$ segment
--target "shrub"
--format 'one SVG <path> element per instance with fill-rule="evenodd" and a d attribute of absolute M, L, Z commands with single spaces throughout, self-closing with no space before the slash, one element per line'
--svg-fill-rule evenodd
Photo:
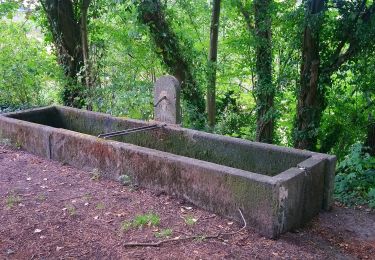
<path fill-rule="evenodd" d="M 351 148 L 349 153 L 344 160 L 339 163 L 335 181 L 335 195 L 336 199 L 345 204 L 350 206 L 355 205 L 361 205 L 368 204 L 370 207 L 375 208 L 375 158 L 364 152 L 363 146 L 359 143 L 355 143 Z"/>

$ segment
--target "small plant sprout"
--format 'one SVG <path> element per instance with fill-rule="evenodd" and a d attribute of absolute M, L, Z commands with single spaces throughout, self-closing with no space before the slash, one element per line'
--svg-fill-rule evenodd
<path fill-rule="evenodd" d="M 91 180 L 97 181 L 101 179 L 102 175 L 102 174 L 99 169 L 95 168 L 94 168 L 91 173 Z"/>
<path fill-rule="evenodd" d="M 106 207 L 105 206 L 103 202 L 99 202 L 96 206 L 96 209 L 98 210 L 102 210 Z"/>
<path fill-rule="evenodd" d="M 41 193 L 41 194 L 38 195 L 37 198 L 39 201 L 45 201 L 46 199 L 46 195 Z"/>
<path fill-rule="evenodd" d="M 128 230 L 132 227 L 132 222 L 130 221 L 123 221 L 121 224 L 121 228 L 123 231 L 127 231 Z"/>
<path fill-rule="evenodd" d="M 194 239 L 196 242 L 203 242 L 204 241 L 206 237 L 202 235 L 197 237 Z"/>
<path fill-rule="evenodd" d="M 164 229 L 159 232 L 155 233 L 155 237 L 160 238 L 164 238 L 169 237 L 173 234 L 173 230 L 168 228 L 169 229 Z"/>
<path fill-rule="evenodd" d="M 186 215 L 188 216 L 184 217 L 185 223 L 190 226 L 194 225 L 197 221 L 197 220 L 194 216 L 190 215 Z"/>
<path fill-rule="evenodd" d="M 152 213 L 148 213 L 148 214 L 141 215 L 137 215 L 134 219 L 133 221 L 133 225 L 136 227 L 142 227 L 145 225 L 152 226 L 156 226 L 160 224 L 160 217 L 156 214 Z"/>
<path fill-rule="evenodd" d="M 124 174 L 122 175 L 120 175 L 119 178 L 118 177 L 120 183 L 125 186 L 128 186 L 132 184 L 132 180 L 131 176 Z"/>
<path fill-rule="evenodd" d="M 92 195 L 89 193 L 85 194 L 82 198 L 82 199 L 87 201 L 91 199 L 92 199 Z"/>
<path fill-rule="evenodd" d="M 66 206 L 67 212 L 68 212 L 70 216 L 72 216 L 76 215 L 77 212 L 75 206 L 73 205 L 68 205 Z"/>
<path fill-rule="evenodd" d="M 160 216 L 154 213 L 146 213 L 148 214 L 139 215 L 135 216 L 133 220 L 132 221 L 128 221 L 128 220 L 122 222 L 121 226 L 122 230 L 128 230 L 131 228 L 143 228 L 143 226 L 158 226 L 160 223 Z"/>
<path fill-rule="evenodd" d="M 15 146 L 15 148 L 20 149 L 22 148 L 22 143 L 20 141 L 16 141 Z"/>
<path fill-rule="evenodd" d="M 16 205 L 14 204 L 17 204 L 21 202 L 21 197 L 18 195 L 14 193 L 10 193 L 6 199 L 6 204 L 9 209 L 10 209 Z"/>

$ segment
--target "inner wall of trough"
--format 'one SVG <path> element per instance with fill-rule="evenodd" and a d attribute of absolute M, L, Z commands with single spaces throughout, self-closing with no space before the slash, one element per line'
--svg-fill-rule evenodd
<path fill-rule="evenodd" d="M 266 175 L 273 176 L 295 166 L 310 156 L 305 153 L 297 153 L 289 149 L 275 148 L 268 146 L 259 146 L 259 144 L 248 142 L 244 142 L 238 139 L 229 139 L 215 135 L 209 135 L 202 132 L 192 131 L 184 129 L 168 128 L 159 128 L 159 129 L 135 133 L 124 136 L 111 138 L 113 140 L 132 144 L 197 159 Z M 103 133 L 122 130 L 147 125 L 147 124 L 137 121 L 115 118 L 108 115 L 58 107 L 60 108 L 51 108 L 35 113 L 30 113 L 20 114 L 12 117 L 24 120 L 83 133 L 96 136 Z"/>
<path fill-rule="evenodd" d="M 57 128 L 64 128 L 63 120 L 57 108 L 53 107 L 49 107 L 47 108 L 37 109 L 26 111 L 11 113 L 7 117 L 35 123 L 49 126 Z"/>

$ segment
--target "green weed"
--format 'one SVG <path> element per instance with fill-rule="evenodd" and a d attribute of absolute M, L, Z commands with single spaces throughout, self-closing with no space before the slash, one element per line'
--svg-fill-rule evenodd
<path fill-rule="evenodd" d="M 147 225 L 148 226 L 158 226 L 160 223 L 160 219 L 159 215 L 152 213 L 146 213 L 148 214 L 139 215 L 135 216 L 133 220 L 132 221 L 128 221 L 128 220 L 122 222 L 121 226 L 122 230 L 127 230 L 131 228 L 142 228 Z"/>
<path fill-rule="evenodd" d="M 173 233 L 173 230 L 171 229 L 164 229 L 159 232 L 155 233 L 155 237 L 160 238 L 170 237 Z"/>
<path fill-rule="evenodd" d="M 100 180 L 102 178 L 102 174 L 99 169 L 95 168 L 94 168 L 91 173 L 91 180 L 96 181 Z"/>
<path fill-rule="evenodd" d="M 351 147 L 350 153 L 346 156 L 344 160 L 339 163 L 335 179 L 335 198 L 346 205 L 361 205 L 366 204 L 375 209 L 375 158 L 366 153 L 363 152 L 363 148 L 361 144 L 357 143 Z"/>
<path fill-rule="evenodd" d="M 189 215 L 185 217 L 184 216 L 185 223 L 190 226 L 195 224 L 197 221 L 197 220 L 194 216 L 190 215 Z"/>
<path fill-rule="evenodd" d="M 17 204 L 21 202 L 21 197 L 18 195 L 14 193 L 13 193 L 9 195 L 8 195 L 6 199 L 6 204 L 9 209 L 10 209 L 16 205 Z"/>
<path fill-rule="evenodd" d="M 103 202 L 99 202 L 96 206 L 96 209 L 98 210 L 102 210 L 106 207 L 105 206 Z"/>
<path fill-rule="evenodd" d="M 77 214 L 76 207 L 73 205 L 68 205 L 66 206 L 67 212 L 68 212 L 70 216 L 73 216 Z"/>

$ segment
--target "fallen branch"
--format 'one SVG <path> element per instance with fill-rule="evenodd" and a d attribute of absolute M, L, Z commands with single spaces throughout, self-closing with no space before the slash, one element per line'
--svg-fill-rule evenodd
<path fill-rule="evenodd" d="M 220 239 L 220 237 L 234 235 L 242 231 L 247 228 L 247 223 L 243 215 L 242 211 L 239 209 L 238 210 L 244 223 L 243 227 L 236 231 L 227 233 L 222 233 L 220 232 L 214 235 L 206 235 L 208 236 L 202 235 L 196 235 L 184 237 L 180 237 L 169 239 L 163 240 L 156 242 L 135 242 L 125 243 L 124 246 L 127 247 L 145 247 L 149 246 L 150 247 L 157 247 L 161 245 L 166 243 L 178 241 L 179 242 L 187 240 L 200 239 Z"/>

